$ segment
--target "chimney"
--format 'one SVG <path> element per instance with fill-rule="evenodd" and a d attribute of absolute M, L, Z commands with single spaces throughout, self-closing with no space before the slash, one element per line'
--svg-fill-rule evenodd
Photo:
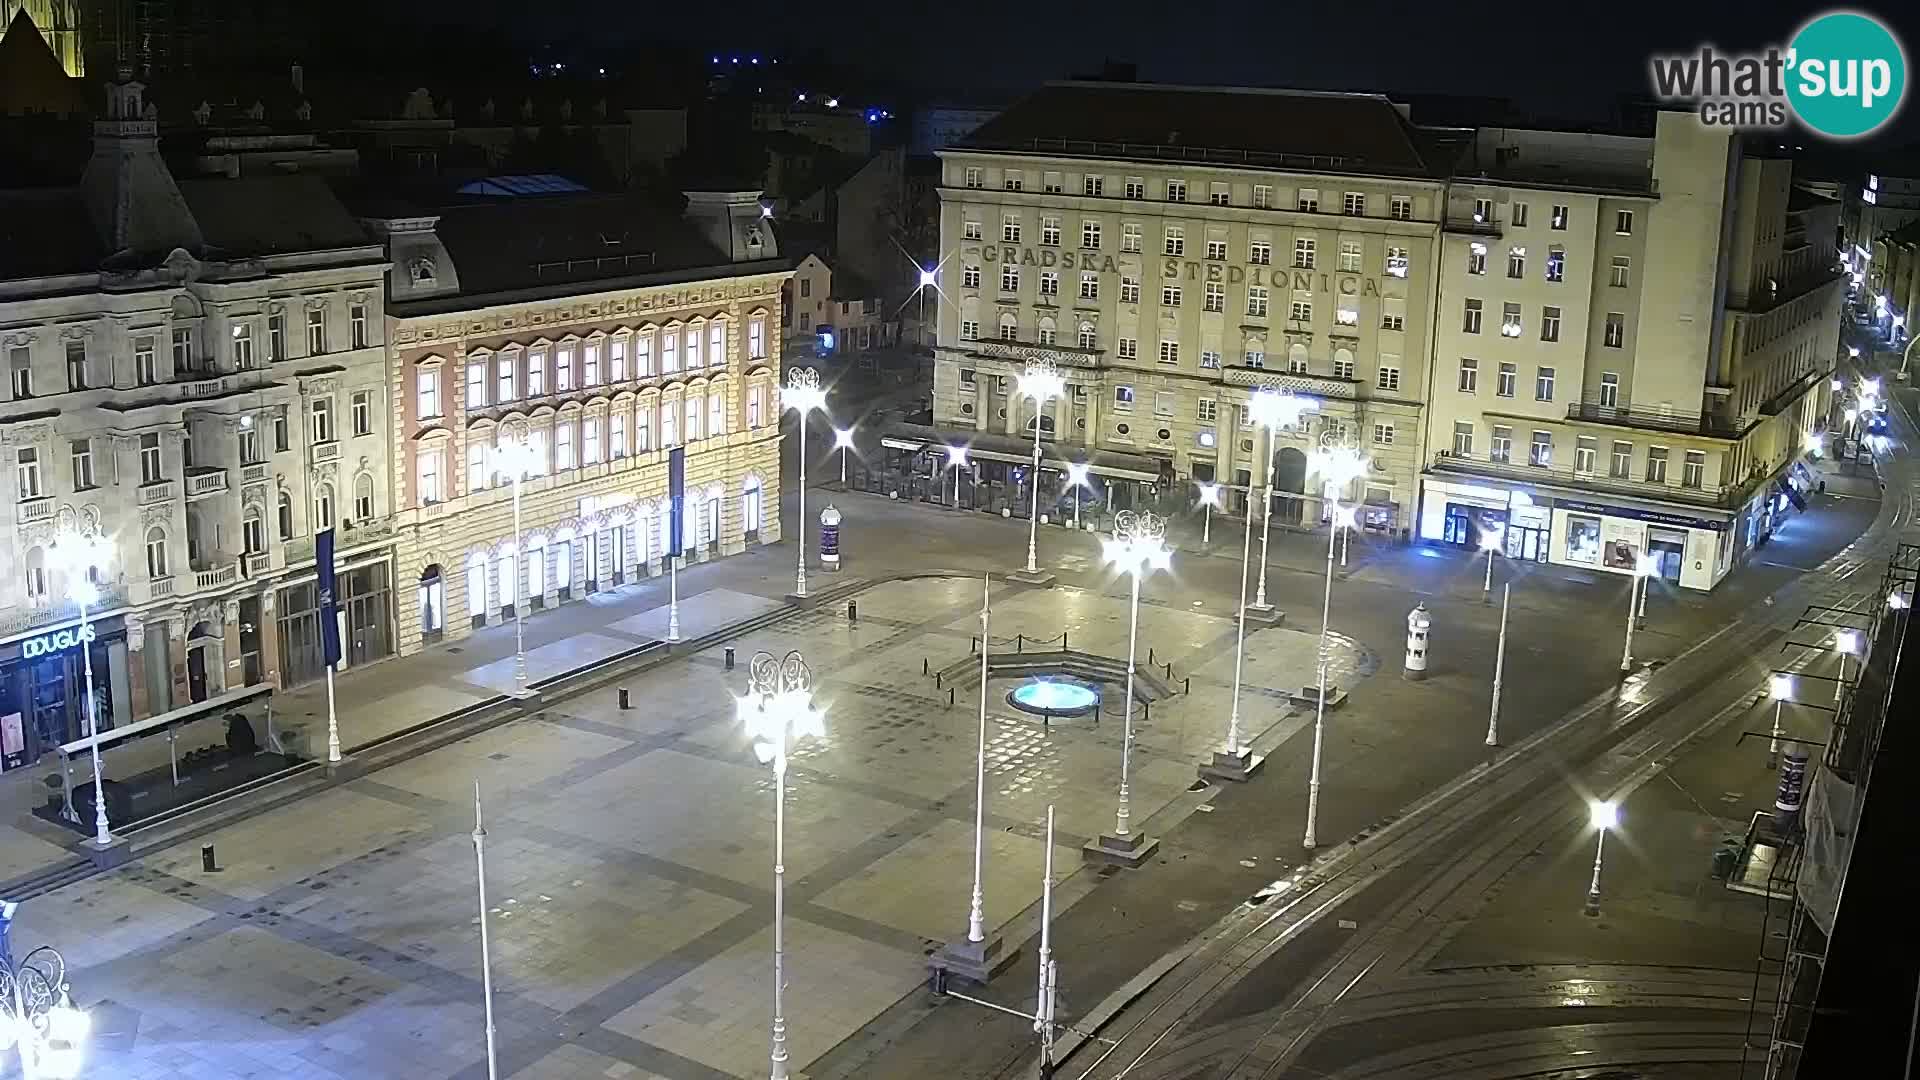
<path fill-rule="evenodd" d="M 778 245 L 772 229 L 770 212 L 761 202 L 762 192 L 758 190 L 730 190 L 726 191 L 688 191 L 685 215 L 701 232 L 706 239 L 735 262 L 778 258 Z"/>

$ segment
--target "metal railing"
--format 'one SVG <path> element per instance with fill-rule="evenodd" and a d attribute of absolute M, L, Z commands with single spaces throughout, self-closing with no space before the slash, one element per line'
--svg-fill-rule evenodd
<path fill-rule="evenodd" d="M 1583 400 L 1569 403 L 1566 415 L 1567 420 L 1582 421 L 1719 438 L 1737 438 L 1748 425 L 1742 419 L 1706 413 L 1688 413 L 1665 409 L 1636 408 L 1630 405 L 1606 404 L 1593 400 Z"/>
<path fill-rule="evenodd" d="M 1596 472 L 1583 472 L 1564 465 L 1537 465 L 1499 461 L 1441 450 L 1430 467 L 1432 471 L 1490 476 L 1532 483 L 1550 483 L 1611 493 L 1715 507 L 1733 507 L 1743 500 L 1751 485 L 1724 486 L 1703 484 L 1692 486 L 1661 481 L 1642 481 L 1629 477 L 1616 477 Z"/>

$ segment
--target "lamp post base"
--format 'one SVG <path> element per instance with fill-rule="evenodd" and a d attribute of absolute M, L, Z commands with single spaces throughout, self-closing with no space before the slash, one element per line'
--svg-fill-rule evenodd
<path fill-rule="evenodd" d="M 89 838 L 75 845 L 75 849 L 91 862 L 95 868 L 103 870 L 114 868 L 127 862 L 131 858 L 132 850 L 130 842 L 123 836 L 116 836 L 106 845 L 99 844 L 95 838 Z"/>
<path fill-rule="evenodd" d="M 1124 837 L 1102 834 L 1095 842 L 1089 843 L 1083 847 L 1083 857 L 1088 861 L 1128 867 L 1138 867 L 1155 854 L 1161 841 L 1156 837 L 1150 838 L 1138 833 L 1131 833 Z"/>
<path fill-rule="evenodd" d="M 789 593 L 784 596 L 785 601 L 791 606 L 805 610 L 809 610 L 818 605 L 818 599 L 816 595 L 804 595 L 797 593 Z"/>
<path fill-rule="evenodd" d="M 1050 571 L 1043 568 L 1031 572 L 1020 570 L 1008 573 L 1005 577 L 1029 586 L 1042 588 L 1051 586 L 1056 579 L 1056 575 Z"/>
<path fill-rule="evenodd" d="M 517 685 L 503 692 L 503 696 L 520 703 L 523 708 L 533 707 L 541 700 L 541 692 L 528 685 Z"/>
<path fill-rule="evenodd" d="M 1243 748 L 1236 755 L 1221 751 L 1216 751 L 1209 762 L 1199 765 L 1197 771 L 1200 778 L 1238 782 L 1248 781 L 1263 768 L 1266 759 L 1264 755 L 1255 755 L 1250 748 Z"/>
<path fill-rule="evenodd" d="M 1245 606 L 1244 613 L 1247 621 L 1269 627 L 1279 625 L 1284 621 L 1285 613 L 1272 605 L 1253 603 Z"/>
<path fill-rule="evenodd" d="M 994 935 L 981 942 L 972 942 L 963 935 L 956 940 L 949 941 L 943 948 L 929 956 L 929 967 L 937 976 L 943 975 L 947 978 L 961 978 L 984 986 L 994 977 L 1010 966 L 1018 957 L 1019 949 L 1006 949 L 1002 936 Z"/>

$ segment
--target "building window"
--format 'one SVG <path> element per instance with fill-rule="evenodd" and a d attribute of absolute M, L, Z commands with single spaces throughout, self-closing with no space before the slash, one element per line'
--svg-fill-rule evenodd
<path fill-rule="evenodd" d="M 1040 243 L 1044 246 L 1056 247 L 1060 245 L 1061 231 L 1061 224 L 1059 216 L 1042 216 Z"/>
<path fill-rule="evenodd" d="M 1404 331 L 1404 315 L 1396 312 L 1386 312 L 1382 318 L 1382 329 L 1394 331 Z"/>
<path fill-rule="evenodd" d="M 1204 310 L 1210 312 L 1224 312 L 1225 285 L 1217 282 L 1209 282 L 1205 284 L 1204 301 Z"/>
<path fill-rule="evenodd" d="M 17 497 L 22 500 L 37 498 L 42 495 L 40 468 L 36 449 L 31 447 L 23 447 L 18 450 L 17 459 Z"/>
<path fill-rule="evenodd" d="M 468 475 L 466 488 L 469 493 L 485 490 L 489 485 L 489 448 L 476 439 L 468 443 L 467 452 L 467 465 Z"/>
<path fill-rule="evenodd" d="M 442 478 L 442 451 L 438 448 L 421 448 L 418 453 L 417 471 L 419 501 L 424 505 L 443 501 Z"/>
<path fill-rule="evenodd" d="M 1555 342 L 1559 340 L 1561 316 L 1561 308 L 1554 306 L 1545 306 L 1543 310 L 1541 326 L 1541 340 L 1545 342 Z"/>
<path fill-rule="evenodd" d="M 327 352 L 327 341 L 324 306 L 307 309 L 307 345 L 309 355 L 321 355 Z"/>
<path fill-rule="evenodd" d="M 1358 326 L 1358 309 L 1343 305 L 1336 308 L 1335 320 L 1338 325 L 1351 326 Z"/>
<path fill-rule="evenodd" d="M 962 284 L 963 288 L 976 289 L 980 287 L 981 274 L 979 265 L 964 265 L 963 270 L 963 279 Z"/>
<path fill-rule="evenodd" d="M 1633 231 L 1634 217 L 1634 212 L 1630 210 L 1618 210 L 1616 214 L 1615 233 L 1623 235 L 1631 235 Z"/>
<path fill-rule="evenodd" d="M 371 414 L 372 410 L 371 404 L 372 396 L 369 391 L 354 391 L 350 401 L 350 417 L 354 434 L 360 436 L 371 434 L 372 430 Z"/>
<path fill-rule="evenodd" d="M 614 338 L 608 342 L 608 352 L 609 380 L 616 384 L 625 381 L 627 377 L 626 364 L 627 338 Z"/>
<path fill-rule="evenodd" d="M 1249 339 L 1243 351 L 1243 364 L 1248 368 L 1263 369 L 1265 365 L 1265 352 L 1263 343 Z"/>
<path fill-rule="evenodd" d="M 483 359 L 470 361 L 466 368 L 466 407 L 470 409 L 487 406 L 487 361 Z"/>
<path fill-rule="evenodd" d="M 1180 256 L 1184 254 L 1184 229 L 1179 226 L 1167 226 L 1164 231 L 1163 244 L 1164 254 L 1168 256 Z"/>
<path fill-rule="evenodd" d="M 1552 208 L 1550 223 L 1550 229 L 1563 231 L 1568 228 L 1569 214 L 1569 206 L 1556 204 Z"/>
<path fill-rule="evenodd" d="M 192 331 L 190 327 L 175 327 L 171 333 L 171 350 L 173 370 L 175 374 L 185 373 L 193 369 Z"/>
<path fill-rule="evenodd" d="M 966 188 L 978 189 L 983 187 L 982 169 L 978 167 L 966 167 L 963 176 L 963 184 Z"/>
<path fill-rule="evenodd" d="M 1624 313 L 1610 312 L 1605 316 L 1603 343 L 1607 348 L 1622 348 L 1624 343 Z"/>
<path fill-rule="evenodd" d="M 141 483 L 145 485 L 159 483 L 163 478 L 163 468 L 160 436 L 156 433 L 141 434 L 139 441 L 139 457 L 141 472 Z"/>
<path fill-rule="evenodd" d="M 1410 259 L 1408 248 L 1395 246 L 1386 247 L 1384 271 L 1387 276 L 1405 279 L 1408 275 Z"/>
<path fill-rule="evenodd" d="M 589 342 L 582 346 L 582 386 L 591 388 L 600 385 L 601 381 L 599 343 Z M 709 353 L 710 363 L 718 360 L 719 350 L 710 348 Z M 710 329 L 718 329 L 722 324 L 713 323 Z"/>
<path fill-rule="evenodd" d="M 1411 197 L 1395 195 L 1390 198 L 1390 215 L 1392 219 L 1404 221 L 1411 220 L 1413 215 L 1413 205 Z"/>
<path fill-rule="evenodd" d="M 1020 273 L 1016 265 L 1002 264 L 1001 292 L 1017 292 L 1019 288 Z"/>
<path fill-rule="evenodd" d="M 1302 189 L 1298 190 L 1296 206 L 1299 212 L 1306 213 L 1317 213 L 1318 207 L 1318 189 Z"/>
<path fill-rule="evenodd" d="M 142 336 L 134 340 L 135 375 L 137 384 L 142 386 L 157 384 L 160 380 L 156 357 L 156 340 L 151 336 Z"/>
<path fill-rule="evenodd" d="M 9 350 L 9 361 L 12 396 L 16 399 L 24 399 L 33 397 L 33 386 L 30 350 L 25 347 L 14 347 Z"/>
<path fill-rule="evenodd" d="M 1354 377 L 1355 365 L 1350 353 L 1343 349 L 1337 351 L 1332 361 L 1332 373 L 1334 378 L 1339 379 L 1352 380 Z"/>
<path fill-rule="evenodd" d="M 1273 188 L 1269 185 L 1254 185 L 1252 188 L 1251 203 L 1254 208 L 1266 209 L 1272 205 L 1272 196 Z"/>
<path fill-rule="evenodd" d="M 963 223 L 963 235 L 965 239 L 978 241 L 983 239 L 983 226 L 981 222 L 969 220 Z M 810 294 L 811 279 L 801 279 L 801 295 L 804 297 Z"/>
<path fill-rule="evenodd" d="M 1362 265 L 1362 247 L 1359 241 L 1348 240 L 1341 242 L 1339 260 L 1339 267 L 1342 272 L 1357 273 L 1361 271 Z"/>
<path fill-rule="evenodd" d="M 1249 242 L 1249 262 L 1256 265 L 1270 265 L 1272 248 L 1269 241 L 1260 240 Z"/>
<path fill-rule="evenodd" d="M 615 410 L 608 418 L 608 442 L 609 458 L 613 460 L 624 458 L 628 455 L 626 436 L 626 415 L 624 411 Z M 752 403 L 752 396 L 750 391 L 750 403 Z"/>
<path fill-rule="evenodd" d="M 95 477 L 91 443 L 91 439 L 77 439 L 70 443 L 73 484 L 76 491 L 91 490 L 95 485 Z"/>
<path fill-rule="evenodd" d="M 1685 450 L 1681 485 L 1686 488 L 1699 489 L 1704 485 L 1705 455 L 1704 451 Z"/>
<path fill-rule="evenodd" d="M 268 316 L 268 359 L 270 363 L 283 361 L 287 358 L 286 335 L 286 319 L 284 313 L 273 313 Z"/>
<path fill-rule="evenodd" d="M 1079 325 L 1077 343 L 1078 347 L 1084 350 L 1093 350 L 1097 348 L 1097 333 L 1092 323 L 1083 323 Z"/>
<path fill-rule="evenodd" d="M 1081 246 L 1086 249 L 1099 249 L 1101 245 L 1101 224 L 1097 221 L 1084 221 L 1082 225 L 1082 235 Z"/>
<path fill-rule="evenodd" d="M 1374 423 L 1373 428 L 1373 444 L 1383 446 L 1392 446 L 1395 438 L 1395 431 L 1393 423 Z"/>
<path fill-rule="evenodd" d="M 273 413 L 273 424 L 274 444 L 276 452 L 286 452 L 290 447 L 290 430 L 289 407 L 285 405 L 275 406 Z"/>
<path fill-rule="evenodd" d="M 276 506 L 276 520 L 279 540 L 286 541 L 293 537 L 294 525 L 291 494 L 282 488 L 277 495 Z"/>
<path fill-rule="evenodd" d="M 250 504 L 245 511 L 242 523 L 243 546 L 245 554 L 254 555 L 263 553 L 266 549 L 264 523 L 257 507 Z"/>
<path fill-rule="evenodd" d="M 1521 309 L 1521 304 L 1510 302 L 1503 303 L 1502 336 L 1513 338 L 1520 337 L 1523 331 Z"/>
<path fill-rule="evenodd" d="M 1265 317 L 1268 313 L 1268 302 L 1269 298 L 1267 289 L 1259 286 L 1249 286 L 1247 297 L 1247 312 L 1248 316 Z"/>
<path fill-rule="evenodd" d="M 643 403 L 635 412 L 635 453 L 645 453 L 653 450 L 652 437 L 652 419 L 654 411 L 653 406 Z M 760 388 L 756 386 L 752 401 L 755 408 L 750 418 L 759 421 L 758 408 L 760 401 Z"/>
<path fill-rule="evenodd" d="M 1486 271 L 1486 247 L 1483 243 L 1471 242 L 1469 246 L 1469 255 L 1466 272 L 1471 275 L 1483 275 Z"/>
<path fill-rule="evenodd" d="M 333 441 L 335 436 L 331 407 L 332 399 L 326 396 L 313 398 L 310 404 L 310 438 L 312 443 L 324 443 Z"/>
<path fill-rule="evenodd" d="M 639 378 L 645 378 L 654 375 L 654 335 L 650 333 L 638 335 L 635 340 L 635 375 Z"/>
<path fill-rule="evenodd" d="M 1019 191 L 1023 189 L 1024 181 L 1022 173 L 1017 170 L 1006 170 L 1003 177 L 1003 189 L 1010 191 Z"/>
<path fill-rule="evenodd" d="M 1120 287 L 1120 302 L 1127 304 L 1138 304 L 1140 300 L 1140 284 L 1138 280 L 1130 276 L 1122 275 Z"/>
<path fill-rule="evenodd" d="M 1502 361 L 1498 366 L 1496 388 L 1496 396 L 1503 398 L 1511 398 L 1515 396 L 1517 380 L 1517 364 Z"/>
<path fill-rule="evenodd" d="M 1203 350 L 1200 354 L 1199 365 L 1202 369 L 1209 369 L 1216 370 L 1221 367 L 1222 355 L 1218 350 Z"/>
<path fill-rule="evenodd" d="M 442 416 L 440 386 L 440 369 L 436 367 L 423 367 L 417 369 L 416 376 L 418 409 L 417 418 L 421 420 L 430 420 Z M 360 433 L 358 424 L 355 425 L 356 433 Z"/>
<path fill-rule="evenodd" d="M 1083 195 L 1091 197 L 1100 197 L 1103 193 L 1103 177 L 1092 175 L 1083 176 Z"/>
<path fill-rule="evenodd" d="M 1550 402 L 1554 399 L 1555 381 L 1555 368 L 1542 366 L 1537 368 L 1536 381 L 1536 401 L 1543 402 Z"/>
<path fill-rule="evenodd" d="M 1125 223 L 1123 227 L 1123 252 L 1138 252 L 1142 251 L 1143 233 L 1142 226 L 1136 223 Z"/>
<path fill-rule="evenodd" d="M 368 321 L 368 306 L 363 303 L 355 303 L 350 306 L 350 338 L 353 348 L 359 349 L 368 347 L 370 341 Z"/>
<path fill-rule="evenodd" d="M 1118 358 L 1125 359 L 1137 359 L 1137 339 L 1129 337 L 1122 337 L 1117 340 L 1116 350 Z"/>
<path fill-rule="evenodd" d="M 504 403 L 516 400 L 515 379 L 516 358 L 514 354 L 500 354 L 497 364 L 498 403 Z"/>
<path fill-rule="evenodd" d="M 1609 284 L 1613 287 L 1624 288 L 1628 286 L 1630 278 L 1630 256 L 1613 256 L 1610 261 L 1610 269 Z"/>
<path fill-rule="evenodd" d="M 1475 393 L 1477 389 L 1477 383 L 1478 363 L 1476 358 L 1463 358 L 1460 362 L 1457 389 L 1464 393 Z"/>
<path fill-rule="evenodd" d="M 1464 301 L 1463 332 L 1471 334 L 1477 334 L 1481 332 L 1482 310 L 1482 301 L 1474 298 L 1469 298 Z"/>
<path fill-rule="evenodd" d="M 1181 286 L 1163 286 L 1161 305 L 1167 307 L 1176 307 L 1181 305 L 1183 290 Z"/>
<path fill-rule="evenodd" d="M 1401 370 L 1396 366 L 1388 366 L 1384 364 L 1377 369 L 1377 388 L 1384 391 L 1398 391 L 1400 386 Z"/>
<path fill-rule="evenodd" d="M 1228 184 L 1215 182 L 1210 184 L 1209 203 L 1215 206 L 1230 206 L 1230 189 Z"/>
<path fill-rule="evenodd" d="M 962 320 L 960 327 L 962 340 L 978 340 L 979 334 L 979 325 L 977 320 Z"/>
<path fill-rule="evenodd" d="M 68 341 L 65 346 L 66 371 L 69 390 L 85 390 L 88 385 L 86 367 L 85 345 L 83 341 Z"/>
<path fill-rule="evenodd" d="M 1597 447 L 1596 438 L 1589 436 L 1577 436 L 1576 441 L 1576 451 L 1574 468 L 1577 475 L 1591 476 L 1596 465 Z"/>
<path fill-rule="evenodd" d="M 1602 372 L 1599 389 L 1599 402 L 1602 407 L 1613 408 L 1617 407 L 1619 391 L 1619 377 L 1617 373 L 1611 372 Z"/>
<path fill-rule="evenodd" d="M 1665 483 L 1667 474 L 1668 448 L 1655 446 L 1649 448 L 1646 461 L 1645 480 L 1650 483 Z"/>
<path fill-rule="evenodd" d="M 312 525 L 315 532 L 331 529 L 334 525 L 334 492 L 331 484 L 321 483 L 315 488 L 314 503 L 314 518 Z"/>
<path fill-rule="evenodd" d="M 1552 434 L 1547 431 L 1536 430 L 1532 434 L 1532 440 L 1530 449 L 1529 464 L 1536 467 L 1546 468 L 1551 466 L 1552 456 Z"/>
<path fill-rule="evenodd" d="M 574 389 L 574 349 L 572 345 L 562 343 L 555 352 L 555 392 L 565 393 Z M 691 369 L 699 366 L 699 347 L 701 328 L 697 326 L 686 331 L 686 344 L 687 366 Z"/>
<path fill-rule="evenodd" d="M 1036 338 L 1038 343 L 1044 345 L 1054 345 L 1056 340 L 1056 329 L 1051 319 L 1042 319 L 1037 327 Z"/>
<path fill-rule="evenodd" d="M 1610 477 L 1617 479 L 1629 479 L 1631 475 L 1631 466 L 1633 450 L 1633 443 L 1615 440 L 1612 444 L 1610 462 Z"/>
<path fill-rule="evenodd" d="M 1039 295 L 1045 297 L 1058 297 L 1060 278 L 1058 271 L 1045 271 L 1040 274 L 1039 289 Z"/>
<path fill-rule="evenodd" d="M 1181 180 L 1169 179 L 1166 183 L 1166 202 L 1185 202 L 1187 193 L 1185 181 Z"/>
<path fill-rule="evenodd" d="M 1510 463 L 1511 458 L 1512 430 L 1511 426 L 1495 425 L 1492 430 L 1489 460 L 1498 463 Z"/>
<path fill-rule="evenodd" d="M 1454 425 L 1452 455 L 1459 457 L 1471 457 L 1473 452 L 1474 432 L 1474 425 L 1467 421 L 1456 421 Z"/>
<path fill-rule="evenodd" d="M 1079 298 L 1083 300 L 1097 300 L 1099 296 L 1099 281 L 1098 274 L 1093 272 L 1081 272 L 1079 288 Z"/>
<path fill-rule="evenodd" d="M 1310 374 L 1310 364 L 1306 347 L 1297 343 L 1289 347 L 1288 356 L 1288 368 L 1290 374 Z"/>
<path fill-rule="evenodd" d="M 1546 260 L 1545 278 L 1548 282 L 1555 283 L 1563 281 L 1565 264 L 1565 251 L 1558 249 L 1551 249 Z"/>
<path fill-rule="evenodd" d="M 1162 340 L 1159 346 L 1159 362 L 1163 364 L 1177 364 L 1179 359 L 1178 342 Z"/>
<path fill-rule="evenodd" d="M 1313 269 L 1315 264 L 1316 250 L 1317 244 L 1313 238 L 1296 238 L 1294 252 L 1294 267 L 1304 269 Z"/>
<path fill-rule="evenodd" d="M 1174 405 L 1175 395 L 1168 391 L 1160 391 L 1155 393 L 1155 415 L 1161 417 L 1171 417 L 1174 413 Z"/>
<path fill-rule="evenodd" d="M 1211 239 L 1206 242 L 1206 259 L 1212 261 L 1224 261 L 1227 256 L 1227 242 L 1223 239 Z"/>
<path fill-rule="evenodd" d="M 356 476 L 354 490 L 354 519 L 363 522 L 373 519 L 375 512 L 374 480 L 371 473 L 363 471 Z M 436 458 L 439 452 L 435 451 Z"/>
<path fill-rule="evenodd" d="M 1199 422 L 1212 423 L 1217 420 L 1217 401 L 1210 399 L 1198 399 L 1196 409 L 1196 418 Z"/>
<path fill-rule="evenodd" d="M 748 358 L 754 360 L 765 359 L 767 355 L 767 342 L 766 321 L 764 317 L 756 315 L 750 318 L 748 324 Z"/>
<path fill-rule="evenodd" d="M 147 571 L 150 579 L 158 580 L 169 577 L 168 554 L 165 530 L 158 526 L 154 526 L 147 531 L 145 541 L 145 552 Z"/>
<path fill-rule="evenodd" d="M 1290 305 L 1289 319 L 1294 322 L 1306 323 L 1312 321 L 1312 305 L 1310 301 L 1302 300 L 1291 300 Z"/>
<path fill-rule="evenodd" d="M 1003 216 L 1003 243 L 1019 243 L 1021 235 L 1021 222 L 1017 216 Z"/>
<path fill-rule="evenodd" d="M 1000 339 L 1004 341 L 1018 341 L 1018 330 L 1017 323 L 1012 315 L 1003 315 L 999 328 Z"/>
<path fill-rule="evenodd" d="M 1526 248 L 1516 246 L 1510 248 L 1507 275 L 1510 279 L 1521 279 L 1525 276 Z"/>
<path fill-rule="evenodd" d="M 1114 410 L 1120 412 L 1131 412 L 1135 396 L 1133 387 L 1125 385 L 1115 386 L 1114 395 Z"/>
<path fill-rule="evenodd" d="M 1343 214 L 1347 216 L 1365 216 L 1366 198 L 1365 193 L 1352 192 L 1345 192 L 1343 203 Z"/>
<path fill-rule="evenodd" d="M 1056 172 L 1048 172 L 1043 175 L 1043 192 L 1059 194 L 1064 192 L 1063 182 L 1060 174 Z"/>
<path fill-rule="evenodd" d="M 1477 223 L 1492 223 L 1494 219 L 1492 204 L 1492 200 L 1487 198 L 1476 198 L 1474 202 L 1473 220 Z"/>

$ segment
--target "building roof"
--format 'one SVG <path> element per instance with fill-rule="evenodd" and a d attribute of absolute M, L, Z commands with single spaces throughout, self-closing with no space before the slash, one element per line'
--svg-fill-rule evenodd
<path fill-rule="evenodd" d="M 436 231 L 458 268 L 462 294 L 471 295 L 603 279 L 619 279 L 661 272 L 730 265 L 729 255 L 710 243 L 691 222 L 671 211 L 626 194 L 581 194 L 457 202 L 440 210 Z"/>
<path fill-rule="evenodd" d="M 10 280 L 96 271 L 108 253 L 103 249 L 79 188 L 72 187 L 0 192 L 0 279 Z"/>
<path fill-rule="evenodd" d="M 80 81 L 69 77 L 23 5 L 0 36 L 0 114 L 47 112 L 63 115 L 82 114 L 87 107 Z"/>
<path fill-rule="evenodd" d="M 214 178 L 177 181 L 177 185 L 202 233 L 210 254 L 216 257 L 262 256 L 353 247 L 375 243 L 320 178 L 312 175 L 296 174 L 232 178 Z"/>
<path fill-rule="evenodd" d="M 1797 184 L 1790 188 L 1787 210 L 1790 213 L 1800 212 L 1817 208 L 1839 205 L 1839 200 L 1824 195 Z"/>
<path fill-rule="evenodd" d="M 1422 151 L 1414 128 L 1392 102 L 1380 95 L 1111 83 L 1065 82 L 1047 84 L 974 131 L 954 148 L 1147 161 L 1231 164 L 1382 175 L 1434 176 L 1438 172 Z"/>

